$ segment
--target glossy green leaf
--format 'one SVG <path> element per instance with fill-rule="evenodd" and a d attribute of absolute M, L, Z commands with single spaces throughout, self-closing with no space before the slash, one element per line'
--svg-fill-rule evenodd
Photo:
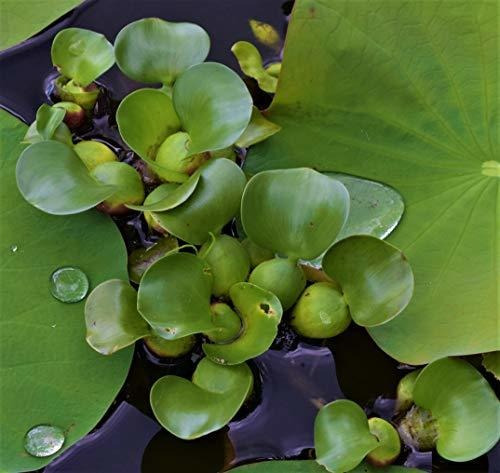
<path fill-rule="evenodd" d="M 238 139 L 235 144 L 240 147 L 248 147 L 253 145 L 266 139 L 280 131 L 281 127 L 266 119 L 262 112 L 254 106 L 252 109 L 251 119 L 247 127 L 243 133 Z"/>
<path fill-rule="evenodd" d="M 211 320 L 210 307 L 210 298 L 212 286 L 212 277 L 204 263 L 200 258 L 188 253 L 178 253 L 164 257 L 150 266 L 143 276 L 138 291 L 138 310 L 159 335 L 166 339 L 175 339 L 184 337 L 191 334 L 203 332 L 213 327 Z"/>
<path fill-rule="evenodd" d="M 282 308 L 277 296 L 251 283 L 241 282 L 231 287 L 229 294 L 234 307 L 239 315 L 242 322 L 242 330 L 238 338 L 234 342 L 223 344 L 203 344 L 203 349 L 206 355 L 214 361 L 221 364 L 234 365 L 255 357 L 265 352 L 271 345 L 277 333 L 277 328 L 282 316 Z"/>
<path fill-rule="evenodd" d="M 385 466 L 393 463 L 397 459 L 401 452 L 401 441 L 397 430 L 390 422 L 384 419 L 376 417 L 371 417 L 368 421 L 370 432 L 377 438 L 379 445 L 367 455 L 367 460 L 371 463 L 377 466 Z"/>
<path fill-rule="evenodd" d="M 330 177 L 343 183 L 349 193 L 350 199 L 350 207 L 347 221 L 337 237 L 337 241 L 353 235 L 367 234 L 384 239 L 395 229 L 402 217 L 404 210 L 404 203 L 400 194 L 395 190 L 381 183 L 339 173 L 325 173 Z"/>
<path fill-rule="evenodd" d="M 205 260 L 211 268 L 213 280 L 212 294 L 216 297 L 221 297 L 225 296 L 229 293 L 229 289 L 236 283 L 241 282 L 246 280 L 250 270 L 250 260 L 247 252 L 240 242 L 235 238 L 228 235 L 220 235 L 208 241 L 202 246 L 199 253 L 199 257 Z"/>
<path fill-rule="evenodd" d="M 168 253 L 178 248 L 178 243 L 176 238 L 167 235 L 148 248 L 138 248 L 130 253 L 128 261 L 128 265 L 129 277 L 132 282 L 139 284 L 144 273 L 154 262 L 163 257 Z"/>
<path fill-rule="evenodd" d="M 246 186 L 241 205 L 241 218 L 244 229 L 249 238 L 260 246 L 290 257 L 312 259 L 320 255 L 334 242 L 337 235 L 346 221 L 349 209 L 349 194 L 341 183 L 310 169 L 301 168 L 288 170 L 267 171 L 254 176 Z"/>
<path fill-rule="evenodd" d="M 215 302 L 210 306 L 212 319 L 214 328 L 204 334 L 211 342 L 218 343 L 225 343 L 234 341 L 240 334 L 242 329 L 242 325 L 240 317 L 236 313 L 228 304 L 221 302 Z"/>
<path fill-rule="evenodd" d="M 57 127 L 52 135 L 51 139 L 55 140 L 73 147 L 72 136 L 71 132 L 65 123 L 60 123 Z M 25 135 L 22 140 L 22 144 L 32 144 L 40 142 L 46 140 L 37 131 L 38 126 L 36 121 L 34 121 L 27 130 Z"/>
<path fill-rule="evenodd" d="M 498 67 L 500 50 L 497 46 L 499 14 L 495 2 L 458 0 L 450 3 L 379 0 L 356 2 L 345 0 L 297 0 L 288 32 L 279 89 L 267 117 L 282 127 L 282 131 L 251 150 L 246 162 L 246 170 L 252 173 L 271 168 L 310 166 L 322 171 L 342 172 L 385 183 L 400 192 L 405 202 L 405 217 L 389 240 L 406 253 L 415 274 L 415 294 L 408 308 L 390 323 L 369 330 L 380 347 L 398 360 L 412 364 L 422 364 L 443 356 L 486 352 L 499 349 L 498 327 L 499 237 L 497 166 L 499 137 L 495 118 L 498 114 Z M 311 55 L 311 44 L 321 45 L 317 53 Z"/>
<path fill-rule="evenodd" d="M 64 215 L 78 213 L 91 208 L 112 195 L 115 191 L 115 187 L 102 184 L 93 179 L 88 172 L 86 167 L 71 148 L 57 141 L 43 141 L 31 145 L 23 151 L 17 162 L 16 177 L 19 190 L 24 198 L 31 204 L 44 212 L 56 215 Z"/>
<path fill-rule="evenodd" d="M 287 460 L 285 461 L 275 460 L 273 461 L 265 461 L 253 464 L 245 465 L 229 470 L 232 473 L 326 473 L 328 470 L 313 460 Z M 379 468 L 371 465 L 365 461 L 355 468 L 349 471 L 349 473 L 423 473 L 423 470 L 398 466 L 392 466 Z"/>
<path fill-rule="evenodd" d="M 482 364 L 485 369 L 494 375 L 497 380 L 500 380 L 500 351 L 495 351 L 497 352 L 492 352 L 483 354 Z"/>
<path fill-rule="evenodd" d="M 343 294 L 353 320 L 359 325 L 366 326 L 373 326 L 383 324 L 397 316 L 408 304 L 413 294 L 414 280 L 411 268 L 404 254 L 391 244 L 377 238 L 366 235 L 358 235 L 349 237 L 336 243 L 324 256 L 322 264 L 324 271 L 332 278 L 340 284 Z"/>
<path fill-rule="evenodd" d="M 115 61 L 113 47 L 111 43 L 107 40 L 105 36 L 94 31 L 78 28 L 67 28 L 60 31 L 55 37 L 52 44 L 51 52 L 52 62 L 64 76 L 72 79 L 74 83 L 82 87 L 86 87 L 110 68 L 112 67 Z"/>
<path fill-rule="evenodd" d="M 65 111 L 59 108 L 53 107 L 46 104 L 42 104 L 37 111 L 36 116 L 36 131 L 44 140 L 48 140 L 52 138 L 56 130 L 62 122 L 65 115 Z"/>
<path fill-rule="evenodd" d="M 190 154 L 223 149 L 233 144 L 242 134 L 250 121 L 252 110 L 252 99 L 246 85 L 236 73 L 222 64 L 209 62 L 193 66 L 180 75 L 175 83 L 172 96 L 175 109 L 180 119 L 183 129 L 191 136 L 191 142 L 189 148 Z"/>
<path fill-rule="evenodd" d="M 159 18 L 145 18 L 129 24 L 120 31 L 115 40 L 115 52 L 117 64 L 124 74 L 138 82 L 171 84 L 185 70 L 193 65 L 203 62 L 207 56 L 210 48 L 210 38 L 204 29 L 195 24 L 169 22 Z"/>
<path fill-rule="evenodd" d="M 443 457 L 453 461 L 463 462 L 476 458 L 488 451 L 496 444 L 500 436 L 499 424 L 500 414 L 500 404 L 494 392 L 486 381 L 477 370 L 464 360 L 449 358 L 445 358 L 436 361 L 424 368 L 416 380 L 413 391 L 414 400 L 417 405 L 431 412 L 432 417 L 437 420 L 438 437 L 437 444 L 437 451 Z"/>
<path fill-rule="evenodd" d="M 209 160 L 200 170 L 201 175 L 200 180 L 194 192 L 183 204 L 164 212 L 153 212 L 153 216 L 160 226 L 173 235 L 189 243 L 198 245 L 204 243 L 208 238 L 210 232 L 217 233 L 237 214 L 246 181 L 245 176 L 237 164 L 225 158 Z"/>
<path fill-rule="evenodd" d="M 378 442 L 375 436 L 370 433 L 367 417 L 363 409 L 353 402 L 348 400 L 338 400 L 330 403 L 321 408 L 316 418 L 314 428 L 314 439 L 317 461 L 331 472 L 347 472 L 358 466 L 366 455 L 378 446 Z"/>
<path fill-rule="evenodd" d="M 150 396 L 153 412 L 158 421 L 170 432 L 178 437 L 185 439 L 194 439 L 215 431 L 226 425 L 235 415 L 251 391 L 253 384 L 253 376 L 249 367 L 245 364 L 234 366 L 222 366 L 212 362 L 205 357 L 199 363 L 193 375 L 192 382 L 177 376 L 166 376 L 160 379 L 153 385 Z"/>
<path fill-rule="evenodd" d="M 34 426 L 49 423 L 62 428 L 66 434 L 65 442 L 60 454 L 93 429 L 113 401 L 126 377 L 133 351 L 125 350 L 109 358 L 103 358 L 92 350 L 84 340 L 83 321 L 83 303 L 66 304 L 54 299 L 49 290 L 49 280 L 53 272 L 62 266 L 73 266 L 83 269 L 93 287 L 110 278 L 126 278 L 126 250 L 118 230 L 108 217 L 94 211 L 62 218 L 45 214 L 27 204 L 17 191 L 15 176 L 15 164 L 22 147 L 18 144 L 27 127 L 4 111 L 0 111 L 0 147 L 2 154 L 0 180 L 1 233 L 0 246 L 0 277 L 2 282 L 0 292 L 0 419 L 2 430 L 0 437 L 0 471 L 13 473 L 40 469 L 55 457 L 38 458 L 28 455 L 23 447 L 25 433 Z"/>
<path fill-rule="evenodd" d="M 113 279 L 102 283 L 94 289 L 88 297 L 85 306 L 85 322 L 87 330 L 86 340 L 93 349 L 104 355 L 109 355 L 132 344 L 137 340 L 146 336 L 151 332 L 147 323 L 137 311 L 137 293 L 127 282 L 117 279 Z"/>
<path fill-rule="evenodd" d="M 275 93 L 278 83 L 278 79 L 267 72 L 264 67 L 262 57 L 257 48 L 251 43 L 244 41 L 239 41 L 232 46 L 231 50 L 235 56 L 243 73 L 247 76 L 256 80 L 260 88 L 265 91 L 271 93 Z"/>
<path fill-rule="evenodd" d="M 126 144 L 151 166 L 155 172 L 159 173 L 163 170 L 153 164 L 159 147 L 168 136 L 178 131 L 181 126 L 170 97 L 159 89 L 139 89 L 126 96 L 119 105 L 116 114 L 116 118 L 120 134 Z"/>
<path fill-rule="evenodd" d="M 172 190 L 163 198 L 148 204 L 144 203 L 143 205 L 127 205 L 128 208 L 143 211 L 154 211 L 158 212 L 163 211 L 170 210 L 182 204 L 192 195 L 196 188 L 200 179 L 200 173 L 198 172 L 190 177 L 186 182 Z"/>

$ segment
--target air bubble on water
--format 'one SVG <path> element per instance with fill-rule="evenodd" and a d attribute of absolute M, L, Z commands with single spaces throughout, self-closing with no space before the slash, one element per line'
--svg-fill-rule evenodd
<path fill-rule="evenodd" d="M 11 245 L 11 247 L 10 248 L 12 253 L 13 253 L 17 252 L 18 248 L 18 246 L 16 245 Z"/>
<path fill-rule="evenodd" d="M 37 457 L 45 457 L 53 455 L 61 449 L 65 441 L 65 435 L 62 429 L 58 427 L 50 425 L 39 425 L 30 429 L 26 434 L 24 446 L 26 451 L 31 455 Z"/>
<path fill-rule="evenodd" d="M 69 267 L 62 267 L 53 272 L 50 278 L 50 291 L 53 296 L 61 302 L 70 303 L 79 302 L 85 298 L 89 289 L 89 280 L 85 273 L 79 268 L 67 266 Z"/>

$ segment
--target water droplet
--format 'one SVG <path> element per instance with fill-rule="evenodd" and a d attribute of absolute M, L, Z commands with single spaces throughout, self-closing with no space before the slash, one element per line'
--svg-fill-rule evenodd
<path fill-rule="evenodd" d="M 37 457 L 46 457 L 54 454 L 62 448 L 65 440 L 65 435 L 62 429 L 58 427 L 49 425 L 39 425 L 30 429 L 25 436 L 25 442 L 24 446 L 26 451 L 31 455 Z"/>
<path fill-rule="evenodd" d="M 17 245 L 16 245 L 12 245 L 11 248 L 11 252 L 15 253 L 16 251 L 17 253 L 18 247 Z"/>
<path fill-rule="evenodd" d="M 73 303 L 81 301 L 87 295 L 89 288 L 89 281 L 85 273 L 80 269 L 73 267 L 63 267 L 58 269 L 51 275 L 50 282 L 50 290 L 53 296 L 62 302 L 69 303 Z"/>

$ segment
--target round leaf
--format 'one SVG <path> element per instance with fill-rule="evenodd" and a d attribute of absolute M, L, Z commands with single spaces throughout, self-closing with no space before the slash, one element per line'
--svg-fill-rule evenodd
<path fill-rule="evenodd" d="M 43 141 L 31 145 L 23 151 L 17 162 L 16 175 L 18 188 L 24 198 L 31 204 L 44 212 L 56 215 L 62 215 L 78 213 L 91 208 L 112 195 L 116 191 L 115 187 L 102 184 L 93 179 L 85 166 L 73 150 L 66 145 L 56 141 Z"/>
<path fill-rule="evenodd" d="M 208 62 L 193 66 L 180 75 L 173 88 L 173 104 L 185 131 L 191 136 L 191 142 L 189 148 L 191 154 L 223 149 L 233 144 L 241 135 L 249 123 L 252 112 L 252 99 L 244 83 L 236 73 L 222 64 Z"/>
<path fill-rule="evenodd" d="M 212 277 L 202 260 L 192 254 L 184 253 L 178 253 L 164 257 L 153 264 L 144 274 L 141 280 L 138 293 L 138 310 L 159 335 L 166 339 L 175 339 L 184 337 L 191 334 L 203 332 L 213 328 L 210 310 L 210 300 L 212 285 Z"/>
<path fill-rule="evenodd" d="M 223 344 L 203 344 L 203 350 L 207 356 L 218 363 L 231 365 L 238 364 L 264 353 L 271 345 L 277 333 L 277 328 L 282 316 L 282 308 L 278 298 L 268 291 L 249 283 L 241 282 L 231 287 L 229 294 L 232 302 L 242 321 L 242 329 L 238 338 L 234 342 Z"/>
<path fill-rule="evenodd" d="M 150 334 L 149 326 L 137 311 L 137 293 L 127 282 L 117 279 L 113 279 L 105 282 L 96 287 L 88 297 L 85 306 L 85 320 L 87 331 L 86 340 L 93 349 L 104 355 L 109 355 L 123 348 L 132 344 L 137 340 Z"/>
<path fill-rule="evenodd" d="M 116 118 L 120 134 L 127 145 L 149 164 L 156 156 L 158 148 L 167 137 L 180 129 L 180 122 L 174 110 L 171 98 L 161 90 L 153 89 L 139 89 L 126 96 L 119 105 L 116 114 Z"/>
<path fill-rule="evenodd" d="M 411 268 L 403 253 L 392 245 L 380 239 L 365 235 L 350 237 L 337 243 L 326 253 L 322 263 L 324 271 L 340 284 L 352 318 L 358 325 L 367 326 L 376 326 L 387 322 L 399 314 L 407 305 L 412 297 L 414 281 Z"/>
<path fill-rule="evenodd" d="M 38 470 L 54 459 L 54 455 L 43 458 L 38 458 L 28 455 L 23 447 L 25 433 L 35 426 L 48 423 L 64 430 L 67 436 L 59 455 L 95 427 L 115 398 L 127 375 L 133 351 L 127 349 L 110 357 L 103 357 L 92 350 L 84 340 L 82 323 L 83 303 L 65 304 L 54 298 L 49 291 L 49 280 L 53 272 L 63 266 L 74 266 L 85 272 L 92 287 L 110 278 L 126 278 L 126 251 L 120 233 L 109 217 L 92 211 L 62 219 L 39 211 L 24 201 L 17 191 L 15 179 L 15 165 L 22 147 L 18 144 L 27 127 L 4 111 L 0 111 L 0 147 L 2 151 L 2 172 L 0 176 L 0 201 L 2 224 L 0 243 L 0 277 L 2 282 L 0 298 L 0 423 L 2 430 L 0 437 L 0 470 L 14 472 Z"/>
<path fill-rule="evenodd" d="M 464 360 L 448 358 L 444 358 L 436 361 L 424 368 L 416 380 L 413 391 L 413 398 L 417 405 L 431 412 L 432 417 L 437 420 L 438 435 L 437 450 L 440 455 L 450 460 L 460 462 L 471 460 L 480 456 L 492 448 L 499 441 L 500 433 L 498 423 L 500 416 L 500 404 L 494 392 L 486 381 L 477 370 Z"/>
<path fill-rule="evenodd" d="M 248 182 L 242 199 L 241 210 L 242 223 L 246 234 L 258 245 L 278 253 L 297 258 L 312 259 L 320 255 L 334 242 L 337 235 L 346 221 L 349 209 L 349 194 L 342 184 L 311 169 L 301 168 L 286 170 L 267 171 L 256 175 Z"/>
<path fill-rule="evenodd" d="M 366 455 L 378 446 L 378 442 L 375 436 L 370 433 L 367 417 L 363 410 L 354 402 L 347 400 L 338 400 L 325 405 L 319 412 L 316 418 L 314 428 L 314 439 L 317 461 L 331 472 L 347 472 L 358 466 Z"/>
<path fill-rule="evenodd" d="M 207 56 L 210 48 L 210 39 L 205 30 L 196 24 L 168 22 L 159 18 L 145 18 L 129 24 L 120 31 L 115 40 L 115 52 L 117 64 L 124 74 L 138 82 L 171 84 L 184 70 L 193 65 L 203 62 Z"/>
<path fill-rule="evenodd" d="M 200 180 L 193 194 L 182 204 L 168 211 L 153 213 L 155 219 L 160 226 L 175 236 L 189 243 L 198 245 L 204 243 L 208 238 L 210 232 L 217 233 L 237 214 L 246 180 L 242 171 L 235 163 L 225 158 L 212 159 L 200 168 Z"/>
<path fill-rule="evenodd" d="M 152 387 L 150 398 L 153 412 L 158 421 L 170 432 L 178 437 L 185 439 L 195 439 L 219 429 L 227 424 L 234 416 L 241 406 L 252 389 L 253 377 L 250 368 L 245 364 L 234 366 L 222 366 L 212 362 L 205 357 L 199 363 L 194 373 L 192 382 L 176 376 L 166 376 L 158 380 Z"/>
<path fill-rule="evenodd" d="M 114 63 L 114 54 L 113 47 L 109 41 L 101 34 L 89 30 L 77 28 L 68 28 L 60 31 L 55 37 L 52 44 L 51 52 L 52 62 L 64 76 L 71 79 L 80 86 L 85 87 L 109 69 Z"/>

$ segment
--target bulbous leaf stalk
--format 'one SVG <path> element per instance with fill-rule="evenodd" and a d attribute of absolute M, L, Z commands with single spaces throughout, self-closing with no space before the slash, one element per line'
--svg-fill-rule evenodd
<path fill-rule="evenodd" d="M 196 336 L 191 335 L 174 340 L 166 340 L 160 336 L 152 335 L 144 338 L 144 342 L 150 351 L 151 350 L 156 356 L 164 358 L 178 358 L 187 354 L 192 350 L 196 343 Z"/>
<path fill-rule="evenodd" d="M 385 420 L 380 418 L 375 417 L 368 419 L 368 421 L 370 432 L 376 437 L 379 442 L 379 445 L 367 455 L 367 460 L 375 466 L 383 467 L 389 465 L 395 461 L 399 455 L 401 450 L 401 442 L 397 430 L 392 424 Z"/>
<path fill-rule="evenodd" d="M 430 412 L 417 406 L 413 406 L 407 413 L 400 423 L 398 429 L 399 432 L 404 442 L 420 451 L 427 451 L 435 448 L 439 434 L 436 419 L 433 418 Z"/>

